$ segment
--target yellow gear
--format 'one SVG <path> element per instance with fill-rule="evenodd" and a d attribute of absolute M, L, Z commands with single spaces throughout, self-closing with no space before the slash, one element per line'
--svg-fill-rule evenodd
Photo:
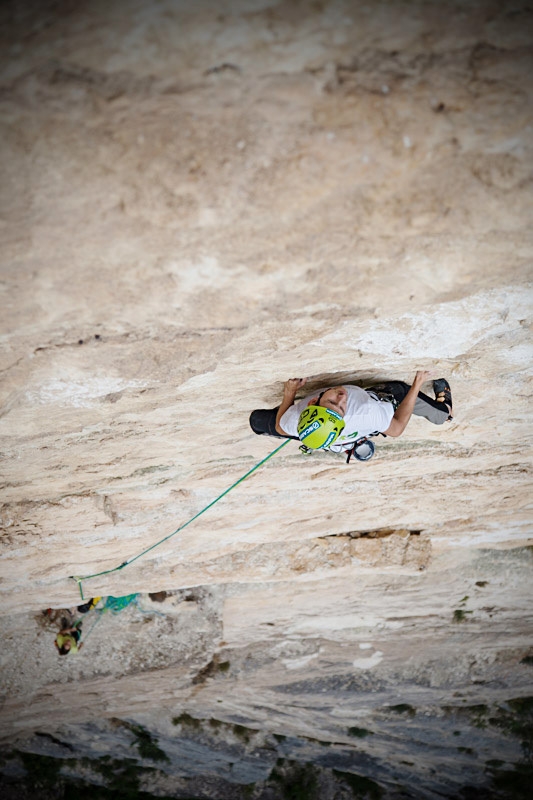
<path fill-rule="evenodd" d="M 298 436 L 305 446 L 314 449 L 323 449 L 329 447 L 338 438 L 345 426 L 343 418 L 336 412 L 322 406 L 310 405 L 305 408 L 300 415 L 297 427 Z"/>

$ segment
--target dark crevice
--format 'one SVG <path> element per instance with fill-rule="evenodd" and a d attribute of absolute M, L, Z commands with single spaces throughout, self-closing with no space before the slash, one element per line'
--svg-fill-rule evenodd
<path fill-rule="evenodd" d="M 368 531 L 351 531 L 335 534 L 330 534 L 319 538 L 324 539 L 345 537 L 350 539 L 367 538 L 371 539 L 384 538 L 397 534 L 404 536 L 407 534 L 410 536 L 418 536 L 423 532 L 420 530 L 412 530 L 404 528 L 381 528 Z"/>
<path fill-rule="evenodd" d="M 67 749 L 74 752 L 74 747 L 68 742 L 62 741 L 52 735 L 48 733 L 36 731 L 35 736 L 43 738 L 48 740 L 54 744 Z"/>
<path fill-rule="evenodd" d="M 167 333 L 163 332 L 157 337 L 157 341 L 163 342 L 187 339 L 200 339 L 207 335 L 219 335 L 225 333 L 234 333 L 245 329 L 245 326 L 219 326 L 183 331 L 171 331 Z M 54 342 L 36 347 L 33 351 L 33 354 L 64 348 L 77 348 L 81 346 L 92 344 L 94 341 L 104 343 L 103 334 L 92 334 L 85 337 L 62 342 Z M 153 341 L 153 335 L 148 333 L 128 332 L 121 334 L 106 334 L 105 339 L 105 344 L 121 344 L 125 342 L 134 343 Z M 24 359 L 22 358 L 5 369 L 10 369 Z"/>

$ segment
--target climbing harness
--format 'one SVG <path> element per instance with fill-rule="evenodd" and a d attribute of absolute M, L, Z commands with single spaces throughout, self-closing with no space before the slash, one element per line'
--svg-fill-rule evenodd
<path fill-rule="evenodd" d="M 228 488 L 200 511 L 186 522 L 171 533 L 133 557 L 125 561 L 116 567 L 93 574 L 82 576 L 69 576 L 77 582 L 80 593 L 81 599 L 85 601 L 82 582 L 99 576 L 106 575 L 121 570 L 171 538 L 195 520 L 202 514 L 214 505 L 232 490 L 236 487 L 285 446 L 291 439 L 286 440 Z"/>
<path fill-rule="evenodd" d="M 361 461 L 367 461 L 371 459 L 375 451 L 375 447 L 368 437 L 362 437 L 353 443 L 349 450 L 344 451 L 347 455 L 346 463 L 350 463 L 352 456 Z M 316 451 L 304 445 L 300 445 L 299 450 L 305 455 L 311 455 Z"/>

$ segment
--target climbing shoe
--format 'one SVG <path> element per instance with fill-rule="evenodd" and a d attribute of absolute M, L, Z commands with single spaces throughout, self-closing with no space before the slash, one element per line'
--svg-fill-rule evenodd
<path fill-rule="evenodd" d="M 450 410 L 448 421 L 453 419 L 451 411 L 453 406 L 452 401 L 451 389 L 449 383 L 445 378 L 433 380 L 433 387 L 435 394 L 435 399 L 439 402 L 446 404 Z"/>

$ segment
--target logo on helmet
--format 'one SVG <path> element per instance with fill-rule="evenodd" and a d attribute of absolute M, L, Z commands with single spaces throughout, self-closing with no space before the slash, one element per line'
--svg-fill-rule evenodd
<path fill-rule="evenodd" d="M 328 447 L 337 437 L 337 435 L 336 431 L 333 431 L 329 434 L 328 438 L 322 447 L 322 449 L 324 449 Z"/>
<path fill-rule="evenodd" d="M 320 427 L 320 423 L 317 419 L 313 423 L 299 433 L 299 437 L 302 441 L 314 431 L 318 430 Z"/>

